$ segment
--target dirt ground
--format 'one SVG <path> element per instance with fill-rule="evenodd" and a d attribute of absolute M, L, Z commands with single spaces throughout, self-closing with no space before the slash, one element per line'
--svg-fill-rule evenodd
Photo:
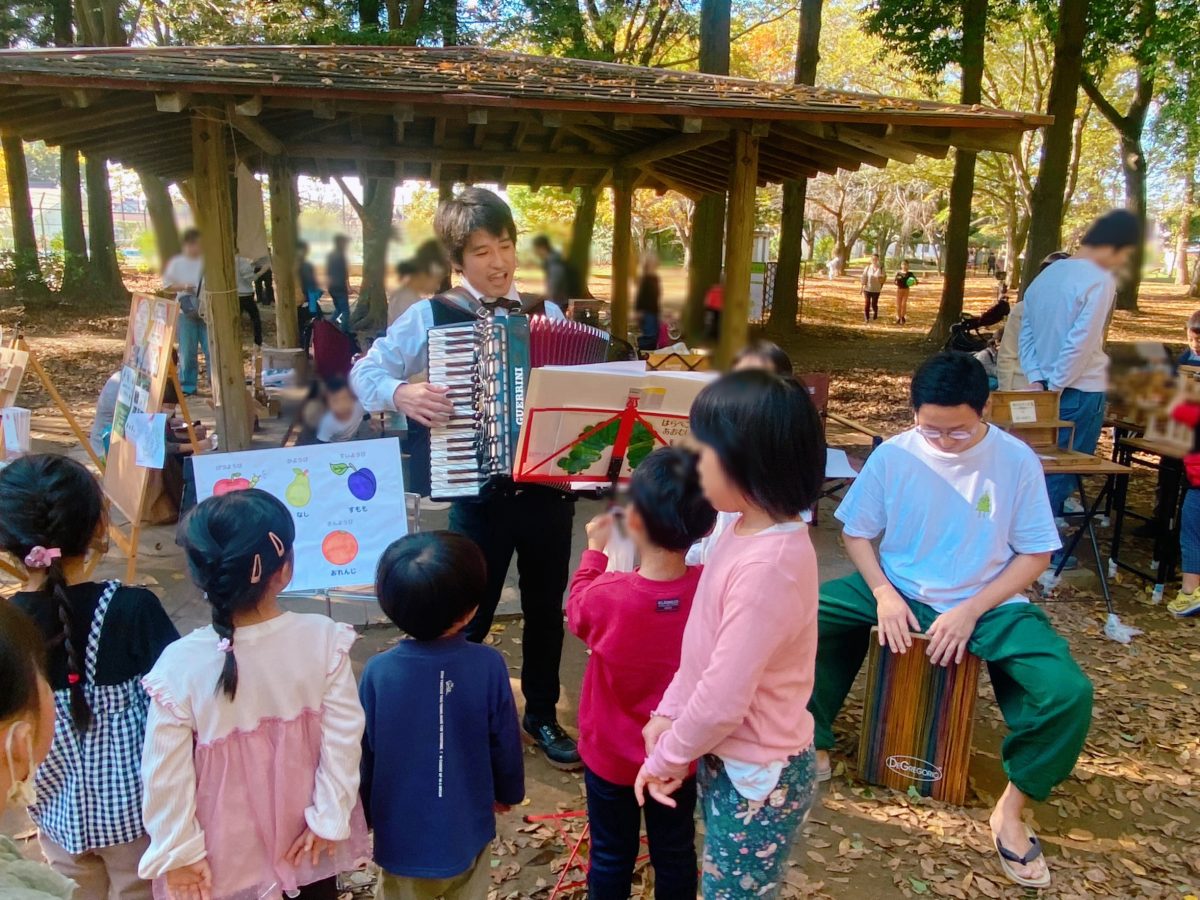
<path fill-rule="evenodd" d="M 1112 588 L 1121 619 L 1147 632 L 1126 646 L 1102 636 L 1104 616 L 1090 552 L 1080 552 L 1083 570 L 1041 601 L 1097 689 L 1092 733 L 1073 777 L 1047 802 L 1032 808 L 1033 824 L 1045 842 L 1055 881 L 1042 895 L 1057 898 L 1130 897 L 1183 898 L 1200 892 L 1200 720 L 1200 628 L 1195 621 L 1175 622 L 1162 606 L 1150 605 L 1147 586 L 1125 575 Z M 1006 883 L 995 861 L 986 824 L 987 808 L 1004 783 L 998 750 L 1005 731 L 985 673 L 980 681 L 969 799 L 961 808 L 864 784 L 855 774 L 861 686 L 856 687 L 840 724 L 835 774 L 792 853 L 785 896 L 846 897 L 868 896 L 1017 897 L 1025 893 Z M 933 349 L 923 340 L 936 311 L 941 282 L 928 277 L 912 292 L 908 327 L 890 325 L 892 294 L 884 292 L 880 322 L 863 326 L 855 277 L 806 282 L 803 323 L 787 347 L 802 372 L 827 371 L 834 375 L 831 408 L 889 433 L 905 426 L 907 382 L 913 367 Z M 493 877 L 496 898 L 549 898 L 583 826 L 581 817 L 526 824 L 521 816 L 555 815 L 583 808 L 580 776 L 554 771 L 531 751 L 527 757 L 529 799 L 525 807 L 503 819 Z M 48 304 L 20 309 L 0 296 L 0 327 L 22 326 L 65 397 L 86 424 L 99 389 L 120 360 L 127 305 L 98 302 L 86 309 Z M 1180 344 L 1185 317 L 1199 304 L 1181 298 L 1175 286 L 1151 283 L 1143 288 L 1141 313 L 1116 313 L 1111 334 L 1115 341 L 1155 340 Z M 144 570 L 181 628 L 199 625 L 203 611 L 164 530 Z M 572 728 L 586 652 L 570 637 L 564 653 L 562 718 Z M 828 500 L 816 536 L 824 578 L 848 570 Z M 510 586 L 504 607 L 509 613 L 491 638 L 517 673 L 521 652 L 519 621 Z M 394 628 L 374 624 L 366 628 L 354 655 L 358 664 L 398 639 Z M 1153 503 L 1153 473 L 1138 469 L 1130 492 L 1134 503 L 1147 511 Z M 966 308 L 979 311 L 991 303 L 991 280 L 971 278 Z M 49 400 L 31 378 L 22 394 L 22 404 L 46 414 Z M 43 446 L 69 447 L 50 417 L 39 416 Z M 668 305 L 682 301 L 683 279 L 670 269 L 663 276 Z M 1131 541 L 1123 546 L 1123 559 L 1148 561 L 1148 543 Z M 583 501 L 576 517 L 576 544 L 592 507 Z M 653 896 L 644 871 L 636 896 Z M 593 284 L 598 294 L 608 293 L 602 269 Z M 564 881 L 574 881 L 579 871 L 570 867 Z M 522 274 L 536 288 L 536 272 Z M 557 896 L 584 896 L 581 888 Z M 440 525 L 435 513 L 425 527 Z M 267 310 L 268 344 L 273 327 Z M 1100 530 L 1106 553 L 1108 530 Z"/>

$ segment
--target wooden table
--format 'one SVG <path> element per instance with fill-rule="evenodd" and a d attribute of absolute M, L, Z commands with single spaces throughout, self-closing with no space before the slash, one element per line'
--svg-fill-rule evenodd
<path fill-rule="evenodd" d="M 1088 537 L 1093 551 L 1096 568 L 1108 613 L 1115 614 L 1108 583 L 1108 573 L 1105 568 L 1094 526 L 1095 519 L 1108 498 L 1116 494 L 1125 495 L 1131 470 L 1129 466 L 1096 456 L 1072 450 L 1039 447 L 1035 449 L 1045 474 L 1074 476 L 1084 510 L 1081 514 L 1072 514 L 1067 518 L 1079 518 L 1080 522 L 1064 543 L 1059 562 L 1053 573 L 1055 577 L 1060 576 L 1067 559 L 1075 549 L 1085 533 Z M 1085 493 L 1084 476 L 1104 475 L 1105 483 L 1090 504 Z M 1110 548 L 1110 560 L 1115 557 L 1115 542 Z"/>
<path fill-rule="evenodd" d="M 1182 445 L 1140 437 L 1127 437 L 1114 442 L 1114 458 L 1131 467 L 1135 462 L 1158 471 L 1156 510 L 1151 517 L 1127 510 L 1127 478 L 1114 494 L 1113 503 L 1116 511 L 1110 557 L 1110 572 L 1123 569 L 1153 584 L 1153 600 L 1161 603 L 1166 583 L 1174 577 L 1178 558 L 1180 516 L 1185 484 L 1182 460 L 1190 448 Z M 1153 556 L 1153 574 L 1118 560 L 1125 515 L 1157 524 Z M 1157 458 L 1155 463 L 1136 458 L 1138 454 Z"/>

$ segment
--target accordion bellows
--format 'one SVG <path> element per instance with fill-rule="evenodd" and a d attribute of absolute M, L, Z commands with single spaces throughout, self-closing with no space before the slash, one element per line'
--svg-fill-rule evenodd
<path fill-rule="evenodd" d="M 477 321 L 436 327 L 428 330 L 429 382 L 446 386 L 455 411 L 447 425 L 431 429 L 431 496 L 437 500 L 478 496 L 491 479 L 511 475 L 524 412 L 526 388 L 530 369 L 550 365 L 581 365 L 606 361 L 611 336 L 602 330 L 573 321 L 536 316 L 512 315 L 481 318 Z"/>

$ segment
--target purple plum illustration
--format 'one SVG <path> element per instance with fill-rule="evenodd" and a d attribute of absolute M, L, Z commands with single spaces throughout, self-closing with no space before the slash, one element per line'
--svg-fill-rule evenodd
<path fill-rule="evenodd" d="M 357 500 L 366 501 L 373 498 L 377 489 L 377 480 L 375 474 L 369 468 L 359 468 L 347 463 L 330 464 L 331 471 L 336 475 L 340 476 L 350 472 L 347 482 L 348 489 Z"/>

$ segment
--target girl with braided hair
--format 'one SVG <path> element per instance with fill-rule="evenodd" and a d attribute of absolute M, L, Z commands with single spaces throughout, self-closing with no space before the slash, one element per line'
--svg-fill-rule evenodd
<path fill-rule="evenodd" d="M 277 900 L 285 893 L 313 900 L 336 899 L 336 875 L 370 857 L 366 827 L 359 798 L 361 743 L 365 720 L 348 654 L 356 636 L 352 628 L 321 616 L 282 611 L 277 598 L 292 578 L 294 525 L 290 511 L 269 493 L 251 489 L 205 500 L 180 524 L 178 540 L 185 550 L 190 574 L 212 607 L 212 625 L 197 630 L 169 648 L 143 682 L 151 698 L 142 770 L 145 781 L 144 816 L 152 842 L 140 865 L 141 876 L 155 880 L 157 896 L 180 900 Z"/>
<path fill-rule="evenodd" d="M 45 454 L 22 457 L 0 472 L 0 547 L 25 565 L 26 581 L 12 601 L 35 621 L 46 643 L 49 683 L 54 690 L 57 718 L 50 754 L 35 776 L 36 799 L 28 811 L 39 828 L 42 849 L 54 870 L 78 883 L 77 900 L 150 899 L 152 886 L 138 877 L 138 860 L 149 844 L 142 823 L 139 767 L 149 701 L 140 681 L 178 634 L 156 596 L 147 590 L 88 579 L 88 557 L 102 547 L 107 523 L 100 486 L 85 467 L 65 457 Z"/>

